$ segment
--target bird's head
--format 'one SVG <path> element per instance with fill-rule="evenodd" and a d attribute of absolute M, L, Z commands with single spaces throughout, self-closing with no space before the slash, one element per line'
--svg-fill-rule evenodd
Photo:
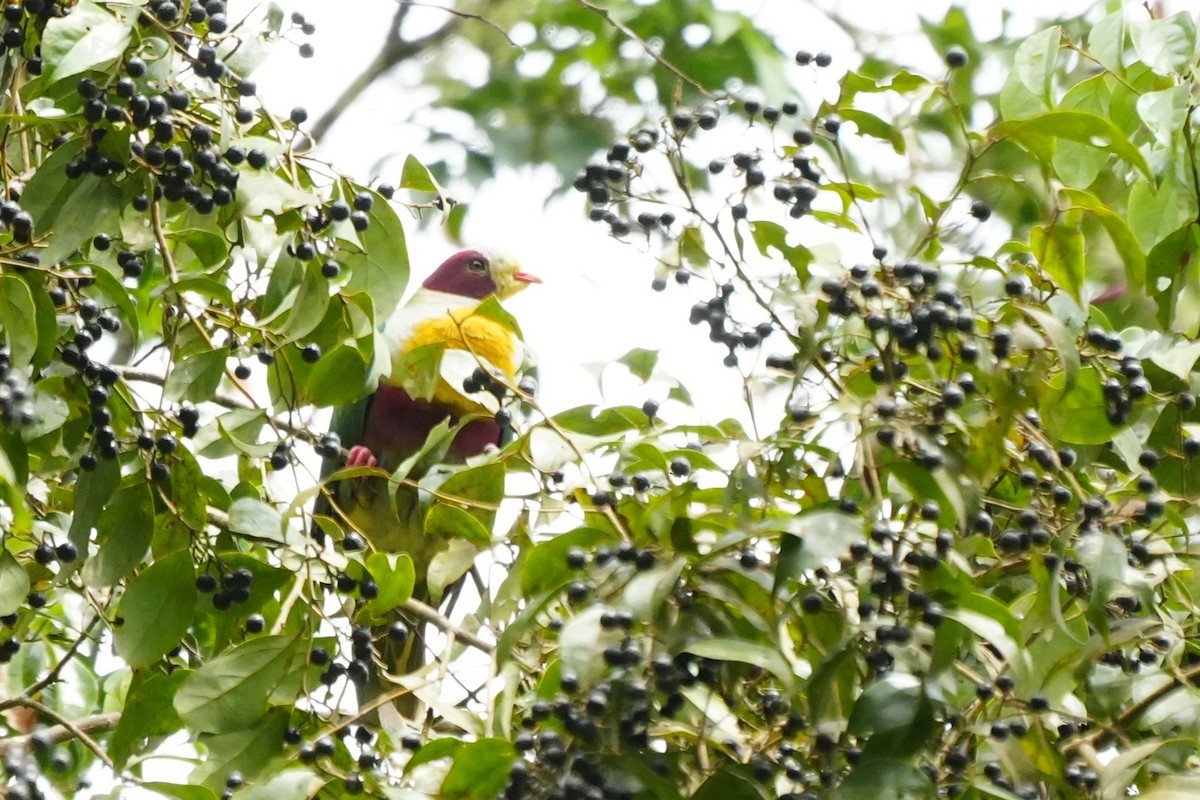
<path fill-rule="evenodd" d="M 522 271 L 516 262 L 498 257 L 490 257 L 476 250 L 466 250 L 453 255 L 441 264 L 421 285 L 426 289 L 481 300 L 495 294 L 500 300 L 510 297 L 532 283 L 541 283 L 540 278 Z"/>

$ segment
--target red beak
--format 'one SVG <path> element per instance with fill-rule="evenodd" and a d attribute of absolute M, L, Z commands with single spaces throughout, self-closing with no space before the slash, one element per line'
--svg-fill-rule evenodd
<path fill-rule="evenodd" d="M 525 283 L 542 283 L 543 281 L 535 275 L 521 271 L 517 271 L 513 276 L 514 281 Z"/>

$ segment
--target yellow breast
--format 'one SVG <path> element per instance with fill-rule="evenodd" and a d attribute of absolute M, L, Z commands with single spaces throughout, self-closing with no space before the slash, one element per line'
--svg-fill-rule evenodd
<path fill-rule="evenodd" d="M 500 370 L 509 378 L 513 378 L 519 366 L 517 362 L 517 344 L 511 331 L 491 319 L 474 314 L 474 306 L 454 310 L 447 314 L 429 318 L 414 325 L 411 334 L 403 346 L 405 351 L 436 343 L 444 343 L 447 350 L 465 351 Z M 463 394 L 460 386 L 453 386 L 443 379 L 434 391 L 434 402 L 448 406 L 460 414 L 477 413 L 482 408 Z"/>

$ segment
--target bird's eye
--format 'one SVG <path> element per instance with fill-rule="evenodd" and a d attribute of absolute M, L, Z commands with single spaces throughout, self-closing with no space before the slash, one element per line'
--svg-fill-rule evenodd
<path fill-rule="evenodd" d="M 468 270 L 473 274 L 484 274 L 487 269 L 486 263 L 482 260 L 478 259 L 472 259 L 468 265 Z"/>

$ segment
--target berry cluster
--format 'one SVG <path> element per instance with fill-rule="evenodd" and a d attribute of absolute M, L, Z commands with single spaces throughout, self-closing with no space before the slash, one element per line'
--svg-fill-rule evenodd
<path fill-rule="evenodd" d="M 17 428 L 29 425 L 35 421 L 36 415 L 31 389 L 27 376 L 11 367 L 11 354 L 8 348 L 0 346 L 0 419 L 7 425 Z"/>
<path fill-rule="evenodd" d="M 212 594 L 212 606 L 219 611 L 227 610 L 236 605 L 245 603 L 250 600 L 254 576 L 253 572 L 246 567 L 215 573 L 206 572 L 198 575 L 195 583 L 197 590 L 205 594 Z"/>

